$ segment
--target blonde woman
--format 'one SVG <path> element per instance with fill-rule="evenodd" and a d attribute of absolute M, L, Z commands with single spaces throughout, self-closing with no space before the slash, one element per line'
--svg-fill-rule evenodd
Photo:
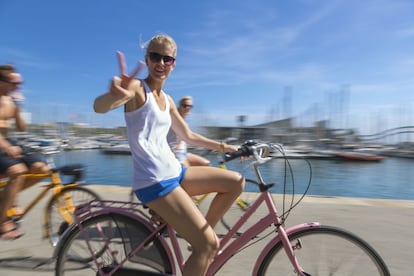
<path fill-rule="evenodd" d="M 191 131 L 179 113 L 171 97 L 162 90 L 167 79 L 176 66 L 177 48 L 175 41 L 168 35 L 162 34 L 154 37 L 150 40 L 146 49 L 145 62 L 148 69 L 148 76 L 142 80 L 133 78 L 139 73 L 139 66 L 130 76 L 126 72 L 126 66 L 122 52 L 117 52 L 120 66 L 120 76 L 114 77 L 108 91 L 95 99 L 94 110 L 99 113 L 104 113 L 117 107 L 124 106 L 128 137 L 133 159 L 134 177 L 132 186 L 139 200 L 153 210 L 174 228 L 184 238 L 191 244 L 192 252 L 186 262 L 183 275 L 204 275 L 211 261 L 214 257 L 219 247 L 219 240 L 213 229 L 223 215 L 243 190 L 245 182 L 243 177 L 239 173 L 206 166 L 183 167 L 175 157 L 167 141 L 167 134 L 171 126 L 176 134 L 187 143 L 196 146 L 219 151 L 236 151 L 236 147 L 212 140 Z M 205 217 L 200 212 L 193 202 L 190 196 L 205 194 L 212 192 L 217 192 Z"/>

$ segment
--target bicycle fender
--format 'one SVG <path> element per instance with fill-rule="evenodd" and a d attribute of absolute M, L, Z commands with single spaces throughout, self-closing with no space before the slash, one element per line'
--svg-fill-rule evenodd
<path fill-rule="evenodd" d="M 258 271 L 259 268 L 264 259 L 273 247 L 277 244 L 281 242 L 280 236 L 276 235 L 273 239 L 269 241 L 263 249 L 260 254 L 256 260 L 254 267 L 253 274 L 251 275 L 257 275 Z M 311 222 L 307 223 L 299 224 L 286 229 L 285 228 L 286 233 L 288 236 L 294 233 L 301 231 L 305 229 L 319 227 L 321 224 L 318 222 Z"/>

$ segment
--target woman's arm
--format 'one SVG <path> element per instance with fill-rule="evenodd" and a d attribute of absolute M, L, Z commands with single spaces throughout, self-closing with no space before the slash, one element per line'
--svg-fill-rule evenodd
<path fill-rule="evenodd" d="M 171 108 L 170 110 L 172 121 L 172 127 L 175 133 L 183 140 L 187 143 L 195 146 L 207 149 L 223 152 L 231 152 L 236 150 L 239 148 L 236 146 L 230 145 L 210 139 L 204 136 L 194 132 L 192 132 L 188 125 L 185 121 L 181 116 L 178 111 L 173 100 L 169 97 L 170 104 Z"/>
<path fill-rule="evenodd" d="M 134 85 L 129 85 L 128 89 L 122 88 L 121 85 L 121 78 L 115 76 L 112 81 L 110 86 L 109 91 L 99 96 L 95 99 L 93 107 L 95 112 L 100 113 L 105 113 L 120 106 L 124 104 L 130 100 L 134 97 L 134 91 L 132 87 Z"/>
<path fill-rule="evenodd" d="M 139 62 L 139 63 L 135 70 L 129 76 L 126 72 L 126 65 L 124 57 L 122 53 L 118 51 L 117 54 L 118 59 L 120 68 L 120 77 L 114 77 L 111 83 L 109 91 L 99 96 L 95 99 L 93 107 L 95 112 L 100 113 L 105 113 L 122 105 L 134 98 L 136 91 L 139 91 L 137 86 L 140 86 L 140 81 L 133 78 L 142 70 L 145 65 L 143 62 Z"/>

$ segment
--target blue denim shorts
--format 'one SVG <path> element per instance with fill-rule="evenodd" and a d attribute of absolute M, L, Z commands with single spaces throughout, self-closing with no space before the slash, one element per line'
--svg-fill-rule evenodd
<path fill-rule="evenodd" d="M 134 191 L 137 197 L 144 205 L 154 200 L 162 197 L 166 195 L 172 191 L 177 187 L 179 186 L 182 180 L 183 179 L 187 168 L 183 166 L 180 174 L 178 177 L 162 181 L 153 185 L 140 189 L 138 189 Z"/>

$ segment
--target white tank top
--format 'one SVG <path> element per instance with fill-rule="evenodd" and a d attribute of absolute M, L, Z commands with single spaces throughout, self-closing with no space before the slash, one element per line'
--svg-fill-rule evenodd
<path fill-rule="evenodd" d="M 131 112 L 125 112 L 128 139 L 131 150 L 133 161 L 133 182 L 132 186 L 134 190 L 144 188 L 160 182 L 160 181 L 178 177 L 181 171 L 181 166 L 171 149 L 166 138 L 171 125 L 170 108 L 170 104 L 167 96 L 163 91 L 162 94 L 166 103 L 166 107 L 164 111 L 160 109 L 154 98 L 151 90 L 145 82 L 141 80 L 144 86 L 146 97 L 144 105 L 137 109 Z"/>

